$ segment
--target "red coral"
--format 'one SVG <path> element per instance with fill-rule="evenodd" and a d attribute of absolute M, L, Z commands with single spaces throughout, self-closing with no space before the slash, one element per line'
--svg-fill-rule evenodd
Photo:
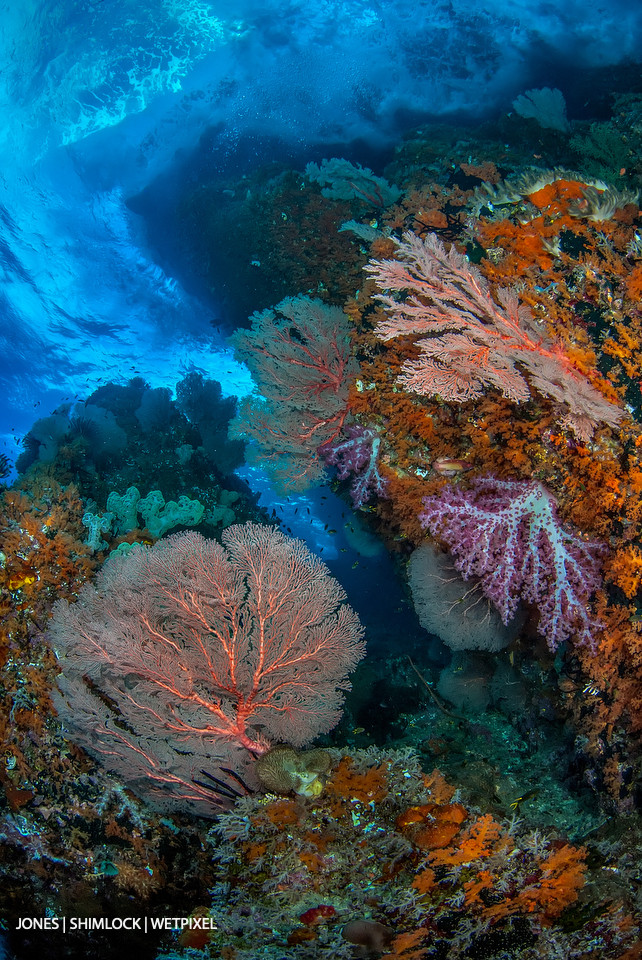
<path fill-rule="evenodd" d="M 320 905 L 309 909 L 299 916 L 299 920 L 306 925 L 311 926 L 317 925 L 327 919 L 333 917 L 336 913 L 335 908 L 330 905 Z"/>
<path fill-rule="evenodd" d="M 494 387 L 517 404 L 531 398 L 531 387 L 567 406 L 564 421 L 580 439 L 587 439 L 598 421 L 616 425 L 623 413 L 605 398 L 574 366 L 558 344 L 546 341 L 527 307 L 520 304 L 514 291 L 500 289 L 495 302 L 481 273 L 452 247 L 448 251 L 433 233 L 424 241 L 408 231 L 398 245 L 397 260 L 371 261 L 365 270 L 373 276 L 382 291 L 389 290 L 404 294 L 404 299 L 383 292 L 377 295 L 389 317 L 377 326 L 376 334 L 385 341 L 404 335 L 421 334 L 419 359 L 405 360 L 398 382 L 410 390 L 423 395 L 439 394 L 444 400 L 460 402 L 481 397 L 486 386 Z M 528 372 L 527 379 L 516 364 L 523 366 Z"/>
<path fill-rule="evenodd" d="M 304 296 L 283 300 L 273 309 L 254 314 L 251 329 L 237 332 L 231 339 L 238 356 L 249 366 L 262 398 L 252 398 L 244 403 L 231 427 L 232 436 L 253 441 L 248 450 L 250 460 L 268 469 L 274 478 L 286 485 L 302 487 L 324 471 L 316 454 L 319 446 L 332 440 L 341 430 L 348 408 L 348 388 L 358 366 L 351 356 L 347 316 L 340 309 Z"/>

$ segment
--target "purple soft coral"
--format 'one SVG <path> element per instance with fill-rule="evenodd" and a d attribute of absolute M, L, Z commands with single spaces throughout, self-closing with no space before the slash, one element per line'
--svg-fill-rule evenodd
<path fill-rule="evenodd" d="M 572 634 L 579 643 L 592 644 L 592 632 L 599 625 L 591 615 L 588 605 L 589 596 L 599 585 L 599 544 L 583 540 L 564 529 L 559 519 L 554 499 L 542 485 L 536 482 L 503 481 L 489 477 L 476 480 L 471 488 L 465 492 L 454 486 L 445 487 L 439 495 L 424 499 L 425 510 L 420 516 L 423 526 L 446 543 L 453 554 L 455 565 L 465 578 L 479 577 L 484 593 L 498 609 L 505 624 L 514 616 L 520 598 L 537 606 L 540 613 L 539 628 L 553 651 Z"/>
<path fill-rule="evenodd" d="M 344 429 L 348 439 L 339 439 L 322 445 L 318 451 L 328 464 L 336 466 L 338 480 L 345 480 L 352 474 L 353 478 L 350 489 L 353 505 L 356 509 L 362 507 L 372 496 L 386 496 L 386 480 L 380 475 L 377 462 L 381 440 L 376 430 L 353 424 Z"/>

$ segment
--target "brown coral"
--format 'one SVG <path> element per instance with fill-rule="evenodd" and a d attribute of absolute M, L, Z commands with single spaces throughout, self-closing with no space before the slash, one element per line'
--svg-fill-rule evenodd
<path fill-rule="evenodd" d="M 261 784 L 265 789 L 274 793 L 285 795 L 291 793 L 311 797 L 318 796 L 323 788 L 323 776 L 330 767 L 330 756 L 327 751 L 320 749 L 300 751 L 288 745 L 277 745 L 267 751 L 257 759 L 254 769 Z"/>

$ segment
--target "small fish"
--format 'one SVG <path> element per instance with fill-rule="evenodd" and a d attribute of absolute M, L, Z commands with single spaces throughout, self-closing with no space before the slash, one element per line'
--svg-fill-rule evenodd
<path fill-rule="evenodd" d="M 446 458 L 439 458 L 431 463 L 433 470 L 443 476 L 452 477 L 472 469 L 472 465 L 466 461 Z"/>
<path fill-rule="evenodd" d="M 530 790 L 523 795 L 519 797 L 509 805 L 512 810 L 518 811 L 521 804 L 527 800 L 532 798 L 538 794 L 539 790 L 538 787 Z"/>
<path fill-rule="evenodd" d="M 314 926 L 334 916 L 336 912 L 333 906 L 323 904 L 316 907 L 311 908 L 299 916 L 299 921 L 308 926 Z"/>

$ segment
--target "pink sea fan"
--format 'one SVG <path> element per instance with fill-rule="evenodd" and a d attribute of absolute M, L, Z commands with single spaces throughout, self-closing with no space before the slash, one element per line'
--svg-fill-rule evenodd
<path fill-rule="evenodd" d="M 370 261 L 365 269 L 375 280 L 381 292 L 377 296 L 388 316 L 375 330 L 376 336 L 385 341 L 404 335 L 419 334 L 420 357 L 403 363 L 398 382 L 407 389 L 423 395 L 437 394 L 447 401 L 458 402 L 479 398 L 487 387 L 493 387 L 517 404 L 530 399 L 533 388 L 563 405 L 562 420 L 579 438 L 587 441 L 599 421 L 614 427 L 621 418 L 623 412 L 605 398 L 571 362 L 559 344 L 549 341 L 527 307 L 520 303 L 514 290 L 499 289 L 496 301 L 480 271 L 452 246 L 447 250 L 435 234 L 429 234 L 425 240 L 408 231 L 397 244 L 397 260 Z"/>
<path fill-rule="evenodd" d="M 136 791 L 162 808 L 182 807 L 211 816 L 216 797 L 200 783 L 202 770 L 217 772 L 221 766 L 251 778 L 251 763 L 274 739 L 300 746 L 334 727 L 340 716 L 344 690 L 349 689 L 348 674 L 364 654 L 363 630 L 339 583 L 331 577 L 326 566 L 300 542 L 271 527 L 250 523 L 228 527 L 222 534 L 223 545 L 190 531 L 161 540 L 150 549 L 136 548 L 127 555 L 110 558 L 93 584 L 83 587 L 76 604 L 57 603 L 49 636 L 61 664 L 57 710 L 70 737 L 102 761 Z"/>
<path fill-rule="evenodd" d="M 230 425 L 230 438 L 248 441 L 246 455 L 248 463 L 266 470 L 279 489 L 305 489 L 323 477 L 324 467 L 316 451 L 339 434 L 348 411 L 348 390 L 359 369 L 350 348 L 350 330 L 347 316 L 341 309 L 308 296 L 288 297 L 275 307 L 253 314 L 251 330 L 238 330 L 230 339 L 238 358 L 249 366 L 259 394 L 244 399 Z"/>

